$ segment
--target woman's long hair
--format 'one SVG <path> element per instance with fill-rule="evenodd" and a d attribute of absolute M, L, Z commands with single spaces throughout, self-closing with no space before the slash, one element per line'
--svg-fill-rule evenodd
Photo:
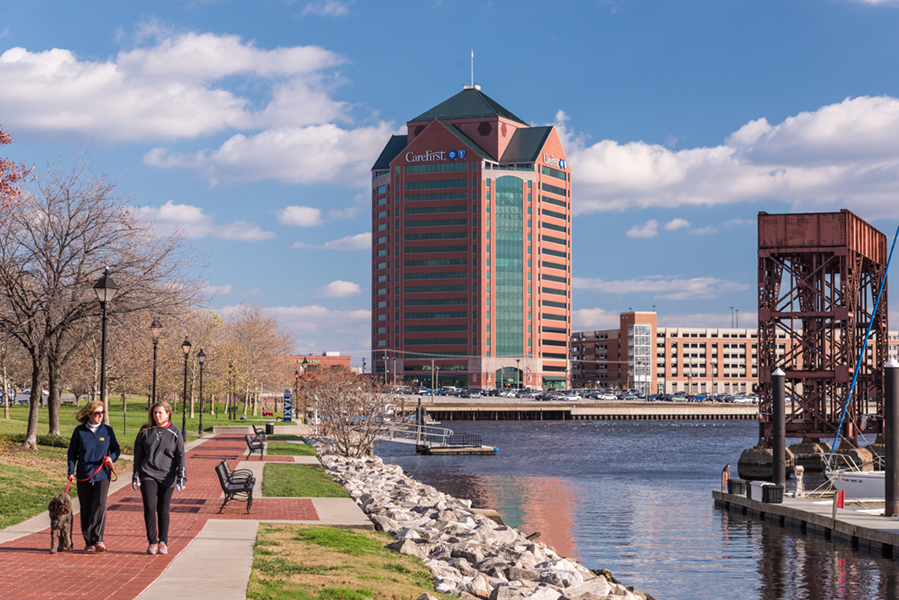
<path fill-rule="evenodd" d="M 86 405 L 77 413 L 75 418 L 82 424 L 84 424 L 89 420 L 90 414 L 94 412 L 98 408 L 104 407 L 104 403 L 98 400 L 93 400 Z"/>
<path fill-rule="evenodd" d="M 148 421 L 140 427 L 140 432 L 144 432 L 154 427 L 158 426 L 153 415 L 154 412 L 157 407 L 162 407 L 166 411 L 168 418 L 168 422 L 171 422 L 172 410 L 170 405 L 167 401 L 161 400 L 163 401 L 158 401 L 151 406 L 148 412 Z"/>

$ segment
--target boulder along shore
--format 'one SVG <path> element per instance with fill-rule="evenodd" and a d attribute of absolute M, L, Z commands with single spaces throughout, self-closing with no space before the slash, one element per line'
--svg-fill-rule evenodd
<path fill-rule="evenodd" d="M 405 475 L 399 466 L 385 464 L 380 457 L 349 458 L 337 455 L 327 439 L 309 440 L 316 446 L 323 464 L 379 529 L 392 534 L 396 540 L 389 548 L 419 557 L 433 574 L 435 589 L 441 593 L 458 595 L 461 600 L 591 600 L 603 598 L 619 598 L 631 600 L 651 600 L 650 596 L 619 584 L 608 570 L 592 571 L 573 560 L 560 557 L 551 548 L 528 539 L 516 529 L 499 525 L 490 519 L 471 510 L 471 501 L 450 496 Z M 425 594 L 417 600 L 427 600 L 434 597 Z"/>

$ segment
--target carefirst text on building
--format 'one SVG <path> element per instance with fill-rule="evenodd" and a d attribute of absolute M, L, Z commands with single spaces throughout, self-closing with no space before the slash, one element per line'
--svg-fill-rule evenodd
<path fill-rule="evenodd" d="M 571 172 L 557 132 L 553 126 L 531 127 L 474 86 L 465 86 L 463 91 L 408 122 L 406 135 L 391 136 L 372 170 L 372 361 L 375 372 L 387 374 L 389 380 L 470 387 L 565 387 L 567 382 L 571 308 Z"/>

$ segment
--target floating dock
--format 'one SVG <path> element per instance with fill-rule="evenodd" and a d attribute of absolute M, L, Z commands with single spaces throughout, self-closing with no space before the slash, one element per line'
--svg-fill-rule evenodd
<path fill-rule="evenodd" d="M 446 447 L 438 447 L 416 446 L 416 453 L 424 455 L 496 455 L 499 448 L 488 446 L 466 447 L 461 446 L 457 447 L 450 446 Z"/>
<path fill-rule="evenodd" d="M 716 507 L 761 518 L 767 522 L 785 527 L 813 536 L 843 543 L 895 561 L 899 561 L 899 520 L 883 516 L 884 502 L 875 500 L 845 500 L 845 508 L 838 510 L 836 519 L 832 519 L 833 501 L 831 497 L 813 497 L 795 498 L 784 494 L 783 503 L 764 503 L 750 499 L 745 496 L 713 491 L 714 502 Z"/>

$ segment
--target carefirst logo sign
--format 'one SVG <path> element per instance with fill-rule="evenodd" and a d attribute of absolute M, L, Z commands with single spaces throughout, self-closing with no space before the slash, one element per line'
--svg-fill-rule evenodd
<path fill-rule="evenodd" d="M 428 150 L 421 154 L 415 154 L 412 152 L 407 152 L 405 158 L 407 162 L 427 162 L 448 160 L 452 161 L 457 159 L 462 160 L 466 155 L 467 150 L 463 149 L 458 150 L 451 150 L 447 152 L 443 151 L 432 151 Z"/>
<path fill-rule="evenodd" d="M 545 164 L 562 169 L 567 169 L 567 161 L 563 159 L 558 158 L 554 157 L 556 156 L 543 154 L 543 160 Z"/>

